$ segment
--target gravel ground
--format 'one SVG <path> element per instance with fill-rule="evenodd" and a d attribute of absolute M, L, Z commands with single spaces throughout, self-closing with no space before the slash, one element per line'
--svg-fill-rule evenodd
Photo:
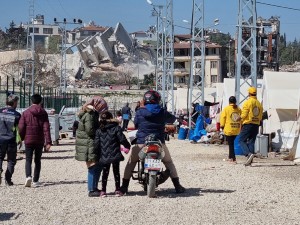
<path fill-rule="evenodd" d="M 300 224 L 300 167 L 279 159 L 256 159 L 251 167 L 243 167 L 244 157 L 238 157 L 238 165 L 232 165 L 222 159 L 227 157 L 227 146 L 206 146 L 172 139 L 168 144 L 182 183 L 187 189 L 186 193 L 178 195 L 174 193 L 174 189 L 170 180 L 160 186 L 157 191 L 158 197 L 154 199 L 147 198 L 140 185 L 135 181 L 131 181 L 129 189 L 130 193 L 123 197 L 116 197 L 112 194 L 114 190 L 112 171 L 108 183 L 108 192 L 112 193 L 106 198 L 87 198 L 86 169 L 84 163 L 74 160 L 74 140 L 60 140 L 60 146 L 52 146 L 52 153 L 43 153 L 41 179 L 43 187 L 33 188 L 24 188 L 25 175 L 24 168 L 25 160 L 18 161 L 13 178 L 15 184 L 12 188 L 1 184 L 0 224 L 273 224 Z M 125 162 L 121 162 L 121 174 L 123 174 Z"/>

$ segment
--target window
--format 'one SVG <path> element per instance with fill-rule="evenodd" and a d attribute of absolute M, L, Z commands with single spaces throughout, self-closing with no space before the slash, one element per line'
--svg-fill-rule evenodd
<path fill-rule="evenodd" d="M 216 48 L 212 48 L 211 50 L 211 54 L 214 55 L 218 54 L 217 53 Z"/>
<path fill-rule="evenodd" d="M 39 28 L 34 28 L 34 33 L 39 33 Z M 29 28 L 29 33 L 33 33 L 33 28 L 31 28 L 33 27 Z"/>
<path fill-rule="evenodd" d="M 53 34 L 53 28 L 43 28 L 43 34 Z"/>
<path fill-rule="evenodd" d="M 201 62 L 196 62 L 195 68 L 200 69 L 201 69 Z"/>
<path fill-rule="evenodd" d="M 217 68 L 217 61 L 211 61 L 211 68 L 213 69 Z"/>
<path fill-rule="evenodd" d="M 217 83 L 218 81 L 218 76 L 216 75 L 211 75 L 211 83 Z"/>

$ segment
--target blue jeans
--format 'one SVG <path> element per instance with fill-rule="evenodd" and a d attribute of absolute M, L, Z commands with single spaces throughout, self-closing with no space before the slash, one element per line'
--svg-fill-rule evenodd
<path fill-rule="evenodd" d="M 242 149 L 245 156 L 247 156 L 250 154 L 254 154 L 254 148 L 256 137 L 258 133 L 259 129 L 259 125 L 253 124 L 244 124 L 242 127 L 240 134 L 240 138 L 239 142 L 240 146 Z"/>
<path fill-rule="evenodd" d="M 102 165 L 100 163 L 96 163 L 98 164 L 92 166 L 88 168 L 88 191 L 96 191 L 98 188 L 98 184 L 100 177 L 100 176 L 102 169 Z"/>

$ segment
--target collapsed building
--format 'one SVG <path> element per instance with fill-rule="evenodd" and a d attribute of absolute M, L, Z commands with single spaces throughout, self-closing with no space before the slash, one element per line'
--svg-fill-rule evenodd
<path fill-rule="evenodd" d="M 77 80 L 86 79 L 92 76 L 109 76 L 110 78 L 121 79 L 119 75 L 124 72 L 125 69 L 132 76 L 141 79 L 141 75 L 154 71 L 155 57 L 155 51 L 149 47 L 140 45 L 139 43 L 130 36 L 121 23 L 118 23 L 114 30 L 111 26 L 101 33 L 99 32 L 92 36 L 88 37 L 76 44 L 78 50 L 82 60 L 82 64 L 79 69 L 75 77 Z M 142 73 L 145 69 L 141 68 L 148 68 L 147 72 Z"/>
<path fill-rule="evenodd" d="M 263 78 L 263 70 L 279 71 L 279 46 L 278 48 L 280 37 L 280 21 L 278 17 L 272 17 L 268 19 L 261 18 L 263 17 L 258 17 L 256 22 L 257 28 L 257 36 L 256 40 L 257 44 L 257 78 Z M 243 28 L 242 35 L 242 40 L 247 41 L 251 36 L 251 28 L 247 27 L 248 28 Z M 246 74 L 250 74 L 251 67 L 247 64 L 243 64 L 241 70 L 242 74 L 240 75 L 245 76 Z M 250 50 L 245 49 L 246 52 L 242 55 L 250 55 Z"/>

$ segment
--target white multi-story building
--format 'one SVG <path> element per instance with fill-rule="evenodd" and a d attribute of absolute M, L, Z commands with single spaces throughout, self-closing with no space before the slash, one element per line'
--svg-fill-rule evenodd
<path fill-rule="evenodd" d="M 174 82 L 180 85 L 180 84 L 184 85 L 188 83 L 190 74 L 191 64 L 191 44 L 189 40 L 191 36 L 189 35 L 175 35 L 174 50 Z M 205 51 L 205 82 L 204 80 L 205 87 L 212 87 L 216 83 L 221 82 L 222 78 L 221 73 L 222 75 L 221 60 L 221 50 L 222 46 L 214 43 L 206 42 Z M 194 72 L 194 81 L 196 82 L 200 81 L 201 75 L 201 62 L 200 64 L 195 66 L 196 70 Z M 196 61 L 201 61 L 201 52 L 194 52 L 194 57 L 198 60 Z M 196 41 L 195 45 L 199 45 L 200 48 L 201 43 Z"/>
<path fill-rule="evenodd" d="M 49 40 L 50 37 L 60 37 L 61 35 L 61 31 L 59 26 L 55 24 L 53 25 L 44 23 L 44 15 L 36 15 L 36 17 L 32 22 L 31 24 L 24 24 L 23 26 L 26 31 L 29 26 L 29 33 L 34 33 L 35 44 L 37 45 L 39 44 L 47 49 L 48 48 Z"/>

